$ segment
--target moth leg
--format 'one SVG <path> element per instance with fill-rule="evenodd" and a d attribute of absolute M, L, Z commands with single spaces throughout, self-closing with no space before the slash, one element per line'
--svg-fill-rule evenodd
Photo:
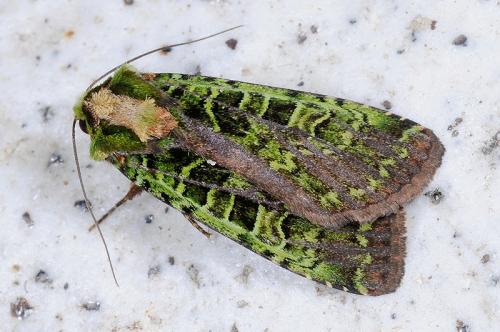
<path fill-rule="evenodd" d="M 192 225 L 193 227 L 199 231 L 209 239 L 210 239 L 211 235 L 211 233 L 204 230 L 191 214 L 183 214 Z"/>
<path fill-rule="evenodd" d="M 100 224 L 106 219 L 119 207 L 128 201 L 131 200 L 142 192 L 142 188 L 132 183 L 129 190 L 125 196 L 120 200 L 110 209 L 97 221 L 97 224 Z M 94 224 L 89 227 L 89 231 L 91 231 L 97 226 Z"/>

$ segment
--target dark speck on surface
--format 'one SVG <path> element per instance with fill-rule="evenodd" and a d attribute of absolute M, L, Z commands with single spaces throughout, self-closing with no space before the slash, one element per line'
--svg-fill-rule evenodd
<path fill-rule="evenodd" d="M 79 200 L 74 202 L 74 207 L 76 207 L 82 210 L 83 211 L 88 211 L 85 200 Z M 91 206 L 92 206 L 91 202 L 90 205 Z"/>
<path fill-rule="evenodd" d="M 168 258 L 168 262 L 172 267 L 175 263 L 175 258 L 173 256 L 169 256 Z"/>
<path fill-rule="evenodd" d="M 152 278 L 160 274 L 161 272 L 161 267 L 160 265 L 156 265 L 154 266 L 149 268 L 148 273 L 148 278 Z"/>
<path fill-rule="evenodd" d="M 60 164 L 64 163 L 64 161 L 61 155 L 57 153 L 52 153 L 49 159 L 47 166 L 48 167 L 54 164 Z"/>
<path fill-rule="evenodd" d="M 233 323 L 232 327 L 231 328 L 230 332 L 237 332 L 239 331 L 236 325 L 236 323 Z"/>
<path fill-rule="evenodd" d="M 353 18 L 352 17 L 349 21 L 350 24 L 353 25 L 357 23 L 357 19 Z"/>
<path fill-rule="evenodd" d="M 434 204 L 439 204 L 444 197 L 444 195 L 439 188 L 436 188 L 435 190 L 429 191 L 424 194 L 425 196 L 430 198 L 431 202 Z"/>
<path fill-rule="evenodd" d="M 196 65 L 194 73 L 194 75 L 201 75 L 201 65 L 197 64 L 199 65 Z"/>
<path fill-rule="evenodd" d="M 452 43 L 457 46 L 467 46 L 467 37 L 465 35 L 461 34 L 455 38 L 454 39 Z"/>
<path fill-rule="evenodd" d="M 386 110 L 390 110 L 392 107 L 392 103 L 390 101 L 386 100 L 385 99 L 382 103 L 382 105 Z"/>
<path fill-rule="evenodd" d="M 31 217 L 30 213 L 26 211 L 26 212 L 23 213 L 22 218 L 23 220 L 29 228 L 32 228 L 34 226 L 34 222 Z"/>
<path fill-rule="evenodd" d="M 500 276 L 496 275 L 495 275 L 490 278 L 490 284 L 495 287 L 497 286 L 500 281 Z"/>
<path fill-rule="evenodd" d="M 301 81 L 296 85 L 300 87 L 304 85 L 304 83 L 305 82 Z"/>
<path fill-rule="evenodd" d="M 432 20 L 431 25 L 431 30 L 435 30 L 436 28 L 437 21 L 436 20 Z"/>
<path fill-rule="evenodd" d="M 54 112 L 51 107 L 52 106 L 46 106 L 41 108 L 40 107 L 39 111 L 42 117 L 43 122 L 46 123 L 50 121 L 54 116 Z"/>
<path fill-rule="evenodd" d="M 489 140 L 488 140 L 482 148 L 481 150 L 484 155 L 487 155 L 491 154 L 494 150 L 500 146 L 500 131 L 497 131 L 495 135 Z"/>
<path fill-rule="evenodd" d="M 82 308 L 88 311 L 99 311 L 101 306 L 100 302 L 96 301 L 88 301 L 82 304 L 81 305 Z"/>
<path fill-rule="evenodd" d="M 124 4 L 127 5 L 133 5 L 134 4 L 134 0 L 124 0 Z"/>
<path fill-rule="evenodd" d="M 447 130 L 450 131 L 451 131 L 463 122 L 463 118 L 459 117 L 455 118 L 454 122 L 447 127 Z"/>
<path fill-rule="evenodd" d="M 192 264 L 188 267 L 187 272 L 187 273 L 190 278 L 197 288 L 200 288 L 201 284 L 201 282 L 199 276 L 199 270 Z"/>
<path fill-rule="evenodd" d="M 316 34 L 318 31 L 318 27 L 315 25 L 311 25 L 310 28 L 311 33 Z"/>
<path fill-rule="evenodd" d="M 63 287 L 64 290 L 67 290 L 69 288 L 69 284 L 66 282 Z"/>
<path fill-rule="evenodd" d="M 247 284 L 249 279 L 250 274 L 255 270 L 249 265 L 245 265 L 242 271 L 236 278 L 239 281 L 244 284 Z"/>
<path fill-rule="evenodd" d="M 236 39 L 232 38 L 227 40 L 226 39 L 225 43 L 230 49 L 234 50 L 236 48 L 238 41 Z"/>
<path fill-rule="evenodd" d="M 166 55 L 172 51 L 172 48 L 170 47 L 164 47 L 160 52 L 160 54 L 165 55 Z"/>
<path fill-rule="evenodd" d="M 243 300 L 239 300 L 237 303 L 237 307 L 239 308 L 243 308 L 249 305 L 249 303 L 247 301 Z"/>
<path fill-rule="evenodd" d="M 167 213 L 169 212 L 169 207 L 167 207 L 169 206 L 165 207 L 164 212 Z"/>
<path fill-rule="evenodd" d="M 145 221 L 147 224 L 151 224 L 154 220 L 154 215 L 150 214 L 146 216 L 145 217 Z"/>
<path fill-rule="evenodd" d="M 297 37 L 297 42 L 298 44 L 302 44 L 306 41 L 307 37 L 304 33 L 299 33 L 299 35 Z"/>
<path fill-rule="evenodd" d="M 33 307 L 30 304 L 26 299 L 22 297 L 18 297 L 15 303 L 11 303 L 10 306 L 11 316 L 20 320 L 23 320 L 30 316 L 33 311 Z"/>
<path fill-rule="evenodd" d="M 397 315 L 396 317 L 396 313 L 392 313 L 391 315 L 391 319 L 394 319 L 392 320 L 396 319 Z"/>
<path fill-rule="evenodd" d="M 411 34 L 411 40 L 412 42 L 416 42 L 417 40 L 417 36 L 416 31 L 412 31 Z"/>
<path fill-rule="evenodd" d="M 488 263 L 490 260 L 490 255 L 488 254 L 484 254 L 486 255 L 483 255 L 481 259 L 481 263 L 484 264 Z"/>
<path fill-rule="evenodd" d="M 52 279 L 50 279 L 47 273 L 43 270 L 39 270 L 35 277 L 35 282 L 41 283 L 45 283 L 49 284 L 52 283 Z"/>

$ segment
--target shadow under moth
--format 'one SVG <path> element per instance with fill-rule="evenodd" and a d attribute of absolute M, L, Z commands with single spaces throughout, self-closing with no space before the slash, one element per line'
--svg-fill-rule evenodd
<path fill-rule="evenodd" d="M 202 224 L 290 271 L 335 288 L 358 294 L 379 295 L 392 292 L 398 287 L 404 272 L 405 244 L 405 218 L 402 206 L 419 194 L 432 177 L 440 163 L 444 148 L 432 131 L 412 121 L 369 106 L 347 100 L 305 92 L 203 76 L 165 73 L 140 73 L 127 66 L 122 66 L 102 84 L 87 91 L 74 108 L 75 118 L 90 137 L 90 154 L 93 159 L 108 161 L 136 185 L 181 212 L 195 225 Z"/>

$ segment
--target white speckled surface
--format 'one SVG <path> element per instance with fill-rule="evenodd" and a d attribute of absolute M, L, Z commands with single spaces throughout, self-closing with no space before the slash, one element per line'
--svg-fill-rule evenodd
<path fill-rule="evenodd" d="M 156 1 L 136 0 L 132 6 L 120 1 L 18 1 L 0 1 L 0 222 L 0 322 L 2 331 L 291 331 L 455 331 L 462 321 L 462 331 L 500 331 L 500 146 L 500 98 L 500 7 L 496 1 L 287 1 Z M 304 81 L 300 89 L 356 100 L 380 107 L 384 99 L 393 103 L 392 111 L 419 122 L 434 130 L 447 149 L 443 162 L 428 190 L 439 187 L 445 198 L 437 205 L 423 194 L 407 207 L 407 271 L 397 293 L 375 298 L 361 297 L 326 288 L 287 272 L 217 234 L 208 241 L 175 211 L 165 212 L 162 204 L 146 194 L 121 209 L 103 226 L 121 286 L 115 288 L 98 237 L 85 231 L 91 222 L 88 214 L 73 205 L 82 198 L 72 159 L 70 133 L 73 103 L 91 80 L 114 65 L 144 50 L 210 33 L 239 24 L 246 24 L 242 29 L 205 42 L 175 50 L 167 56 L 154 55 L 135 65 L 146 71 L 194 73 L 199 65 L 202 74 L 292 88 Z M 86 136 L 77 136 L 88 192 L 98 215 L 106 211 L 128 189 L 128 182 L 109 165 L 88 160 Z M 10 306 L 19 296 L 27 299 L 33 308 L 30 316 L 21 321 L 11 317 Z M 100 301 L 99 311 L 87 311 L 80 306 L 88 301 Z M 468 38 L 465 45 L 453 45 L 453 40 L 462 33 Z M 239 39 L 235 50 L 229 49 L 224 43 L 229 38 Z M 35 282 L 35 276 L 42 269 L 50 280 Z M 48 165 L 52 154 L 60 155 L 64 162 Z M 34 224 L 30 228 L 22 218 L 28 211 Z M 156 216 L 150 225 L 143 220 L 148 213 Z M 155 267 L 158 273 L 148 276 L 148 271 Z M 317 26 L 317 33 L 311 33 L 310 26 Z M 308 37 L 301 44 L 298 35 Z M 452 127 L 458 117 L 463 121 Z"/>

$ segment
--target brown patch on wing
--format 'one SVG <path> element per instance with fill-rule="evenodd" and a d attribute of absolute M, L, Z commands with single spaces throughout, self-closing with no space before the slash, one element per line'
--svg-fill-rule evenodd
<path fill-rule="evenodd" d="M 440 165 L 445 149 L 439 140 L 432 131 L 428 129 L 424 129 L 422 133 L 422 139 L 415 141 L 413 146 L 416 151 L 410 157 L 410 162 L 414 165 L 419 165 L 419 171 L 405 184 L 397 191 L 389 195 L 384 201 L 370 205 L 361 209 L 355 209 L 342 212 L 348 219 L 357 221 L 361 223 L 371 222 L 380 216 L 389 215 L 396 212 L 406 203 L 410 201 L 419 194 L 430 181 Z M 417 159 L 417 156 L 424 159 L 423 161 Z"/>
<path fill-rule="evenodd" d="M 399 286 L 404 273 L 404 265 L 406 253 L 406 239 L 405 214 L 402 209 L 396 213 L 386 217 L 383 217 L 373 223 L 373 229 L 364 235 L 369 239 L 368 252 L 372 248 L 385 248 L 386 250 L 371 253 L 373 263 L 368 266 L 366 272 L 366 283 L 370 295 L 376 296 L 394 292 Z"/>

